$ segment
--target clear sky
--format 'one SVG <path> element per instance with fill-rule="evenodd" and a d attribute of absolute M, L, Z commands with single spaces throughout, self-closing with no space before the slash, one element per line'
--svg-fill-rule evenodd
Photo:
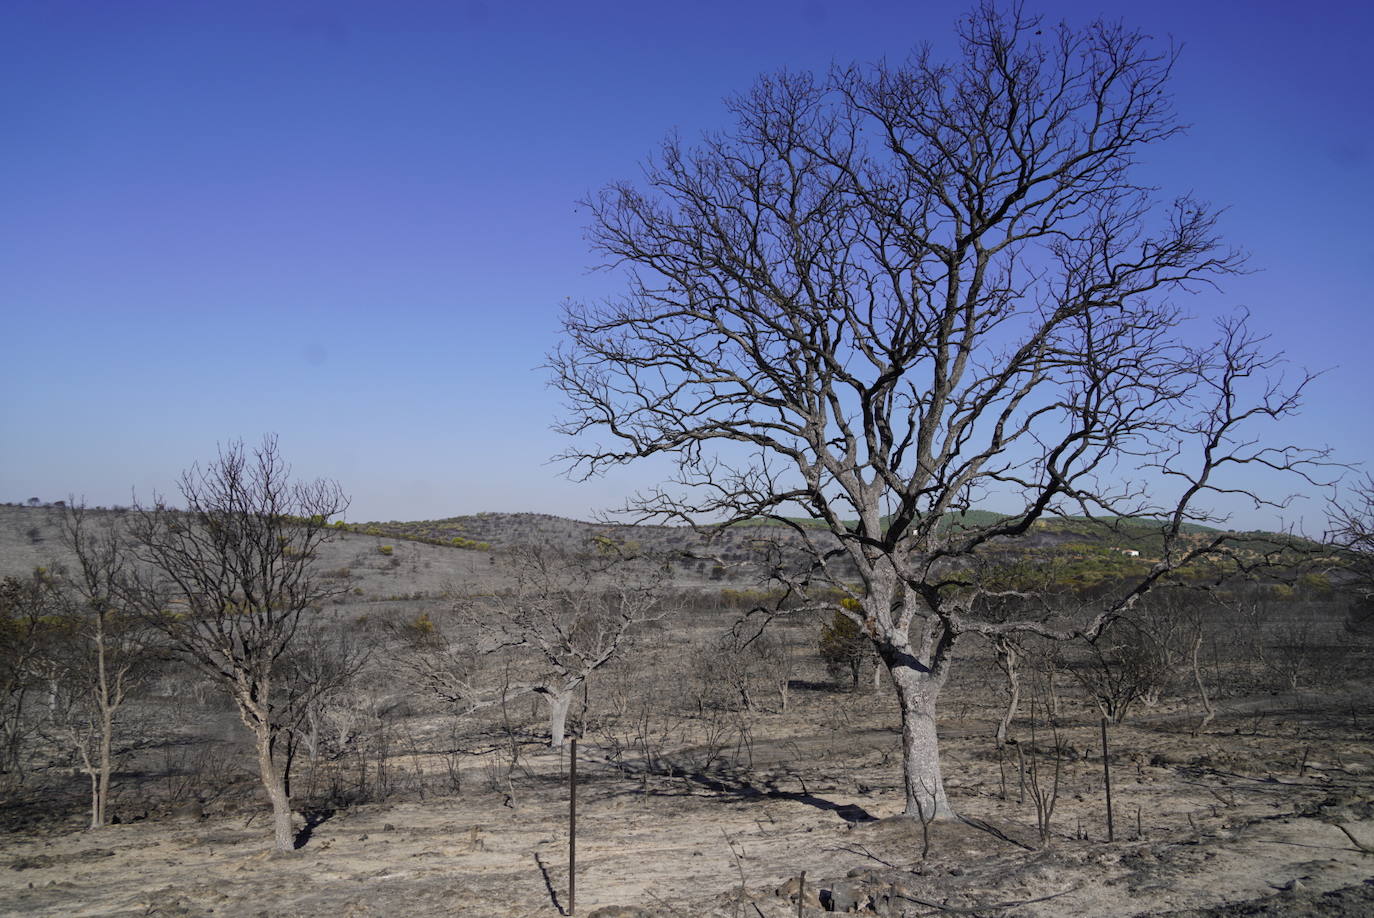
<path fill-rule="evenodd" d="M 0 320 L 6 381 L 0 400 L 0 500 L 78 496 L 103 505 L 170 491 L 180 469 L 214 456 L 217 442 L 275 432 L 298 477 L 334 477 L 353 498 L 349 520 L 434 518 L 481 511 L 539 511 L 586 518 L 665 470 L 651 463 L 593 483 L 571 483 L 547 460 L 565 445 L 549 430 L 559 406 L 539 364 L 557 339 L 560 302 L 615 294 L 615 277 L 594 272 L 575 201 L 610 181 L 637 176 L 638 165 L 670 129 L 689 137 L 729 123 L 721 98 L 749 87 L 757 73 L 904 56 L 922 40 L 947 49 L 963 3 L 941 0 L 642 3 L 176 0 L 0 0 Z M 1189 307 L 1200 312 L 1244 304 L 1296 365 L 1327 370 L 1284 439 L 1331 447 L 1346 461 L 1374 460 L 1371 275 L 1374 264 L 1374 109 L 1368 47 L 1374 39 L 1374 4 L 1272 0 L 1049 0 L 1026 8 L 1079 25 L 1101 13 L 1185 46 L 1172 89 L 1190 134 L 1150 154 L 1146 174 L 1162 186 L 1229 206 L 1222 229 L 1258 270 Z M 1273 516 L 1238 514 L 1238 526 L 1273 526 Z M 1315 499 L 1288 516 L 1319 518 Z"/>

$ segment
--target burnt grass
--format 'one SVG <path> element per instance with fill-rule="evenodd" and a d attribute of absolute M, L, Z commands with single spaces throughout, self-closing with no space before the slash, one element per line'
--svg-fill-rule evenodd
<path fill-rule="evenodd" d="M 897 816 L 903 808 L 897 706 L 886 686 L 874 693 L 866 667 L 857 687 L 829 672 L 816 654 L 819 619 L 780 619 L 770 627 L 775 657 L 745 674 L 746 698 L 730 683 L 721 641 L 742 612 L 722 590 L 748 591 L 748 581 L 716 581 L 688 566 L 686 609 L 641 635 L 631 652 L 592 677 L 585 711 L 573 711 L 579 742 L 577 913 L 674 916 L 814 916 L 834 907 L 886 915 L 1367 915 L 1374 911 L 1374 859 L 1341 831 L 1374 848 L 1374 702 L 1369 651 L 1358 636 L 1341 639 L 1339 597 L 1275 607 L 1266 633 L 1289 667 L 1249 659 L 1231 641 L 1242 636 L 1237 622 L 1213 621 L 1203 672 L 1218 713 L 1206 727 L 1188 674 L 1178 674 L 1151 705 L 1139 704 L 1108 731 L 1114 837 L 1107 839 L 1100 713 L 1072 673 L 1073 656 L 1048 677 L 1030 664 L 1011 746 L 992 740 L 1005 701 L 1004 683 L 987 647 L 967 640 L 940 703 L 941 766 L 958 821 L 925 825 Z M 55 736 L 33 740 L 23 776 L 0 794 L 0 914 L 152 916 L 557 915 L 568 911 L 568 753 L 549 750 L 541 705 L 528 698 L 462 718 L 405 679 L 395 625 L 442 613 L 449 583 L 491 568 L 483 551 L 350 532 L 329 547 L 321 565 L 346 577 L 350 591 L 318 613 L 324 626 L 374 648 L 369 664 L 322 725 L 316 757 L 301 749 L 291 772 L 299 845 L 291 855 L 270 856 L 268 810 L 236 711 L 193 670 L 167 662 L 122 716 L 111 827 L 87 830 L 87 782 Z M 10 572 L 26 569 L 53 546 L 30 538 L 31 518 L 4 507 L 0 549 Z M 1291 618 L 1316 621 L 1330 638 L 1294 646 Z M 1033 800 L 1051 787 L 1054 807 L 1043 838 Z M 498 539 L 471 526 L 467 538 Z"/>

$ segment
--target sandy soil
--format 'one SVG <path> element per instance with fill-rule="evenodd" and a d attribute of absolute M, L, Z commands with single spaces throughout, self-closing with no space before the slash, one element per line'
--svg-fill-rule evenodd
<path fill-rule="evenodd" d="M 1374 856 L 1359 852 L 1337 823 L 1374 848 L 1374 711 L 1368 691 L 1311 698 L 1267 698 L 1232 704 L 1202 735 L 1191 736 L 1187 713 L 1165 713 L 1111 730 L 1116 841 L 1106 842 L 1098 724 L 1089 721 L 1064 729 L 1067 748 L 1049 847 L 1040 847 L 1033 806 L 1019 792 L 1015 759 L 996 755 L 989 718 L 966 714 L 942 722 L 947 789 L 965 822 L 932 824 L 927 844 L 919 824 L 892 816 L 901 810 L 895 721 L 886 698 L 853 696 L 845 719 L 833 716 L 833 697 L 801 697 L 787 715 L 757 714 L 752 749 L 739 746 L 704 772 L 688 768 L 695 752 L 681 748 L 666 759 L 680 765 L 645 777 L 633 758 L 609 763 L 606 748 L 589 738 L 581 747 L 579 773 L 577 915 L 610 905 L 640 906 L 648 916 L 793 916 L 798 908 L 778 887 L 806 871 L 808 913 L 834 890 L 888 891 L 875 906 L 892 914 L 974 913 L 1022 916 L 1186 914 L 1374 914 Z M 532 753 L 511 797 L 483 785 L 484 764 L 469 765 L 464 793 L 317 813 L 303 848 L 288 856 L 268 855 L 265 810 L 202 816 L 156 815 L 97 831 L 43 829 L 0 837 L 0 914 L 70 916 L 528 916 L 567 911 L 567 789 L 564 757 L 547 751 Z"/>

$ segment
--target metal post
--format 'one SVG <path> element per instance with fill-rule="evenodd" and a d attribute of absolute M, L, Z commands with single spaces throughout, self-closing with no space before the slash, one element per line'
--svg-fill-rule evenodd
<path fill-rule="evenodd" d="M 570 762 L 569 779 L 570 793 L 569 816 L 569 903 L 568 916 L 575 916 L 576 860 L 576 830 L 577 740 L 574 736 L 570 742 Z"/>
<path fill-rule="evenodd" d="M 1101 727 L 1107 818 L 1107 841 L 1114 842 L 1114 829 L 1110 771 L 1107 732 L 1107 719 L 1104 715 L 1101 719 Z"/>

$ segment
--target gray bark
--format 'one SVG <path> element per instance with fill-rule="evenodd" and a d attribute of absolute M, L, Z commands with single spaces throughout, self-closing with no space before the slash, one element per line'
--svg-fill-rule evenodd
<path fill-rule="evenodd" d="M 272 849 L 279 853 L 292 852 L 295 847 L 295 834 L 290 803 L 283 776 L 277 768 L 273 759 L 271 732 L 270 725 L 262 721 L 253 725 L 260 776 L 272 808 L 274 844 Z"/>
<path fill-rule="evenodd" d="M 902 716 L 903 771 L 906 802 L 905 815 L 919 818 L 925 821 L 953 819 L 956 815 L 950 806 L 944 788 L 939 758 L 936 722 L 936 704 L 941 680 L 915 668 L 898 666 L 891 673 Z"/>
<path fill-rule="evenodd" d="M 556 690 L 547 690 L 542 694 L 549 708 L 551 747 L 559 750 L 565 745 L 566 721 L 567 715 L 577 687 L 573 687 Z"/>
<path fill-rule="evenodd" d="M 1002 746 L 1007 743 L 1011 724 L 1018 710 L 1020 691 L 1020 679 L 1017 667 L 1017 651 L 1006 636 L 1000 635 L 994 639 L 994 647 L 998 664 L 1006 677 L 1007 706 L 997 728 L 996 735 L 997 746 Z"/>

